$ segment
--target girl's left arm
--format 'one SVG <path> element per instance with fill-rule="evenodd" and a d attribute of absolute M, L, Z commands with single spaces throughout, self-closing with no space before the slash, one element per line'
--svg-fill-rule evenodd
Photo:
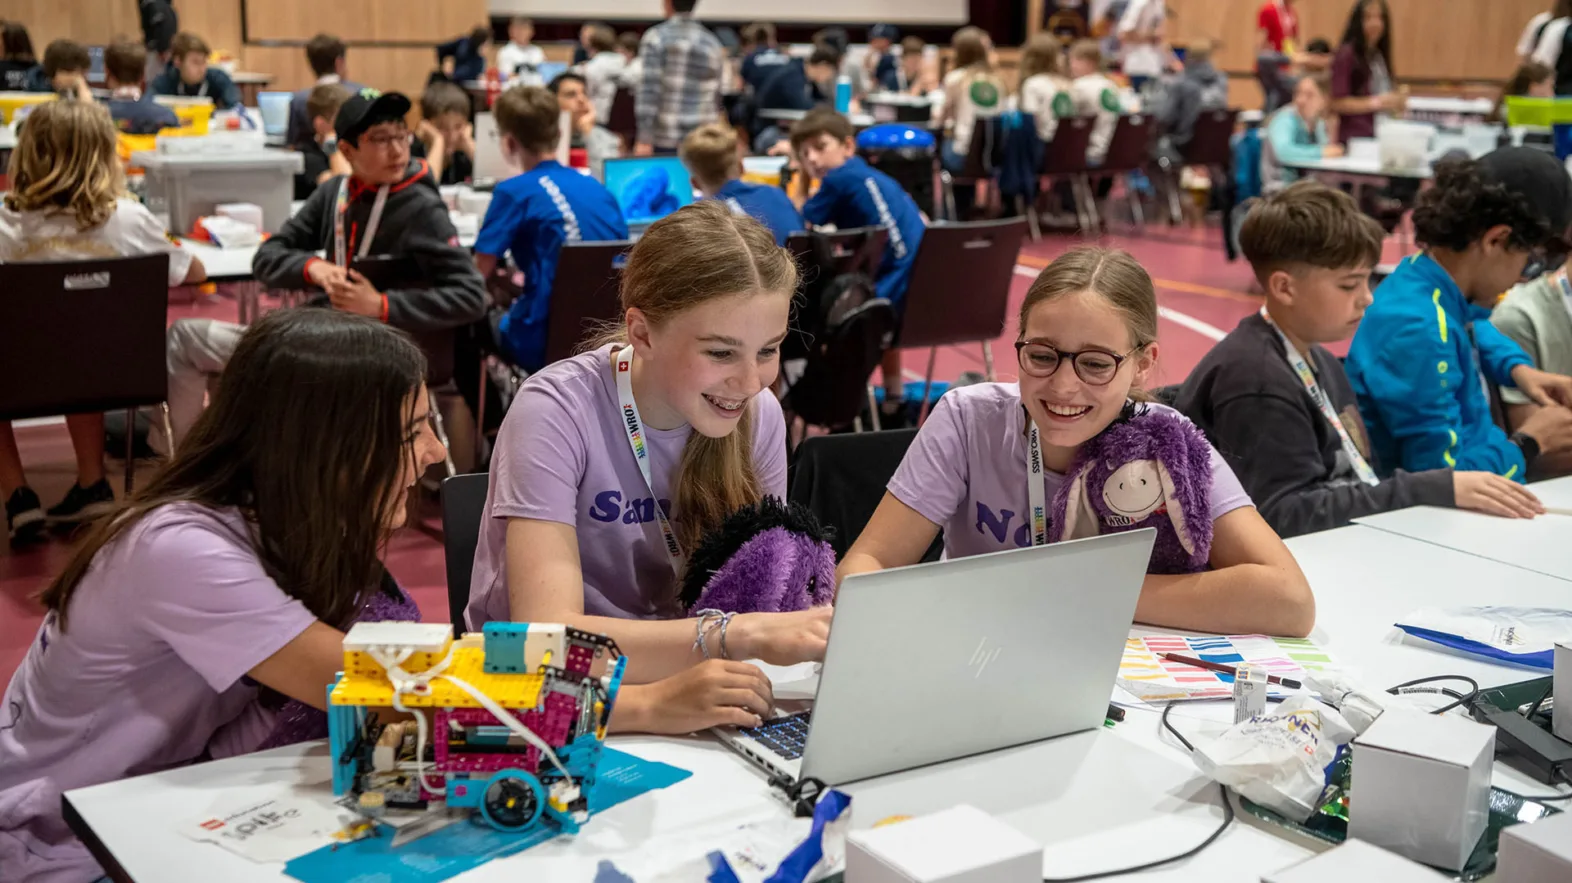
<path fill-rule="evenodd" d="M 1254 507 L 1246 506 L 1228 512 L 1214 522 L 1209 571 L 1180 575 L 1149 574 L 1144 581 L 1135 616 L 1137 622 L 1204 632 L 1227 634 L 1263 634 L 1294 637 L 1307 637 L 1315 623 L 1315 605 L 1312 590 L 1292 554 Z"/>

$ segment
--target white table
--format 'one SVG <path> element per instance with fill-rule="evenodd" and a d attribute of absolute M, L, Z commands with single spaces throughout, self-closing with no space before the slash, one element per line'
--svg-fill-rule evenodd
<path fill-rule="evenodd" d="M 1527 521 L 1515 521 L 1463 510 L 1417 507 L 1358 519 L 1359 524 L 1561 580 L 1572 582 L 1572 515 L 1548 514 Z M 1542 495 L 1547 506 L 1572 508 L 1572 480 L 1562 480 L 1530 488 Z M 1549 606 L 1572 606 L 1572 586 L 1564 586 L 1564 597 Z"/>
<path fill-rule="evenodd" d="M 1221 819 L 1216 789 L 1160 728 L 1155 710 L 1132 709 L 1121 725 L 846 786 L 853 797 L 853 828 L 865 827 L 893 813 L 920 814 L 965 800 L 995 814 L 1046 844 L 1045 873 L 1064 876 L 1135 864 L 1185 851 L 1204 839 Z M 1568 588 L 1561 580 L 1357 525 L 1288 541 L 1317 593 L 1320 620 L 1312 638 L 1372 686 L 1383 687 L 1430 674 L 1465 674 L 1487 687 L 1529 679 L 1537 673 L 1457 655 L 1402 636 L 1391 624 L 1419 606 L 1472 604 L 1486 585 L 1498 603 L 1537 605 L 1565 603 Z M 67 801 L 86 829 L 108 849 L 133 880 L 252 882 L 283 879 L 279 865 L 256 865 L 211 845 L 187 841 L 173 829 L 174 822 L 251 799 L 302 793 L 328 801 L 328 759 L 320 742 L 67 792 Z M 692 770 L 691 778 L 595 816 L 577 838 L 565 838 L 479 868 L 460 878 L 465 881 L 586 880 L 603 857 L 631 871 L 637 858 L 659 848 L 678 855 L 702 856 L 716 831 L 755 820 L 785 817 L 786 810 L 751 767 L 708 739 L 613 738 L 618 749 Z M 1316 846 L 1243 820 L 1192 860 L 1139 876 L 1141 880 L 1250 883 L 1309 854 Z M 1221 730 L 1227 704 L 1211 703 L 1175 708 L 1170 721 L 1190 738 Z M 1542 794 L 1550 790 L 1498 765 L 1496 782 L 1519 793 Z"/>
<path fill-rule="evenodd" d="M 1487 98 L 1466 98 L 1442 96 L 1412 96 L 1407 99 L 1406 115 L 1411 119 L 1449 124 L 1481 121 L 1493 111 L 1495 104 L 1494 100 Z"/>
<path fill-rule="evenodd" d="M 1350 178 L 1365 179 L 1402 179 L 1425 180 L 1431 178 L 1433 173 L 1429 165 L 1414 169 L 1384 168 L 1378 158 L 1342 156 L 1338 157 L 1296 161 L 1281 161 L 1281 165 L 1318 177 L 1346 179 Z"/>

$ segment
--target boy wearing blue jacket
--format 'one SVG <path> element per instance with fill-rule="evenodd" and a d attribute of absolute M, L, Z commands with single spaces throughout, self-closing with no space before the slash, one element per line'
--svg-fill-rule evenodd
<path fill-rule="evenodd" d="M 1480 159 L 1446 162 L 1437 166 L 1435 186 L 1421 195 L 1412 217 L 1417 240 L 1425 250 L 1405 259 L 1381 285 L 1354 338 L 1345 365 L 1379 461 L 1413 471 L 1442 468 L 1489 471 L 1523 483 L 1539 454 L 1572 449 L 1572 378 L 1536 370 L 1527 353 L 1488 322 L 1490 308 L 1508 287 L 1559 266 L 1569 251 L 1565 233 L 1572 222 L 1572 180 L 1552 155 L 1529 148 L 1502 148 Z M 1485 382 L 1518 390 L 1541 407 L 1508 433 L 1495 424 Z"/>
<path fill-rule="evenodd" d="M 819 191 L 803 205 L 803 214 L 808 223 L 817 226 L 833 225 L 839 229 L 872 226 L 884 228 L 888 234 L 886 249 L 875 282 L 878 296 L 890 301 L 898 316 L 902 314 L 911 270 L 925 231 L 925 222 L 914 200 L 897 182 L 856 155 L 853 126 L 845 116 L 823 107 L 811 111 L 792 127 L 791 148 L 806 173 L 820 181 Z M 886 354 L 881 365 L 885 392 L 884 414 L 892 416 L 900 411 L 903 395 L 901 351 L 893 346 Z"/>
<path fill-rule="evenodd" d="M 783 246 L 791 233 L 806 230 L 801 213 L 781 188 L 743 181 L 737 132 L 727 124 L 713 123 L 698 128 L 685 137 L 679 150 L 680 157 L 690 174 L 693 186 L 706 197 L 723 200 L 735 214 L 750 216 L 762 223 L 774 234 L 777 244 Z"/>

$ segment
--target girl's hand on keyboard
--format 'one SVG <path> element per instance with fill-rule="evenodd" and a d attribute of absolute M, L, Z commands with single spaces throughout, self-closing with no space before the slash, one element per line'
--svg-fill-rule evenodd
<path fill-rule="evenodd" d="M 811 661 L 823 661 L 833 609 L 830 605 L 789 613 L 738 614 L 731 622 L 727 642 L 727 655 L 733 659 L 755 659 L 774 665 L 786 666 Z"/>
<path fill-rule="evenodd" d="M 678 674 L 647 685 L 630 685 L 619 695 L 613 719 L 614 729 L 659 734 L 687 734 L 718 726 L 756 727 L 773 714 L 774 704 L 769 680 L 759 668 L 751 664 L 711 658 Z"/>

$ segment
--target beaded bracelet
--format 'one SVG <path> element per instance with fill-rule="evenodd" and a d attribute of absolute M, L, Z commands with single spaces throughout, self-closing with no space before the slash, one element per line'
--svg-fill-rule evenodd
<path fill-rule="evenodd" d="M 712 658 L 706 644 L 706 638 L 709 632 L 724 621 L 725 614 L 717 609 L 705 609 L 697 611 L 696 634 L 694 649 L 700 650 L 706 660 Z M 712 618 L 716 620 L 716 624 L 707 630 L 704 625 Z"/>

